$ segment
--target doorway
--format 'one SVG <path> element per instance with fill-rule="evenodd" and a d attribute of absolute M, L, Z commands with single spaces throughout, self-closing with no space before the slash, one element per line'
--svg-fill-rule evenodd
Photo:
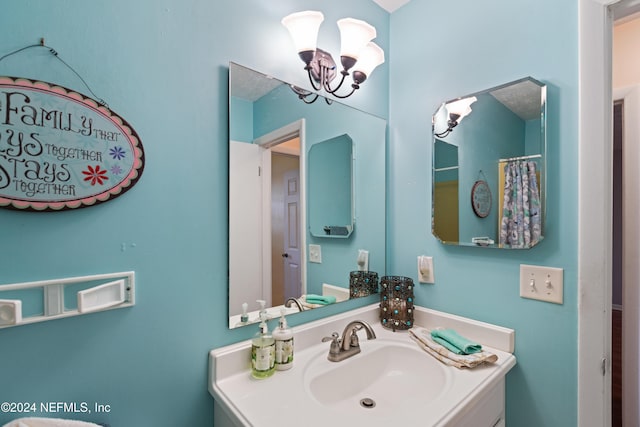
<path fill-rule="evenodd" d="M 627 94 L 615 94 L 612 87 L 614 21 L 640 11 L 639 0 L 585 0 L 579 2 L 579 136 L 579 172 L 580 194 L 579 198 L 578 297 L 578 426 L 610 426 L 612 420 L 611 369 L 613 247 L 613 119 L 612 108 L 614 99 L 624 99 L 624 116 L 637 118 L 640 113 L 640 99 L 638 86 Z M 623 385 L 622 404 L 625 427 L 638 425 L 638 329 L 637 312 L 640 305 L 639 290 L 635 285 L 640 277 L 639 252 L 640 226 L 637 222 L 638 194 L 629 194 L 629 186 L 623 186 L 623 239 L 623 282 L 634 286 L 623 286 L 624 318 L 635 312 L 637 321 L 623 322 L 622 378 L 626 381 Z M 625 148 L 623 161 L 637 166 L 640 148 L 631 146 L 636 151 L 632 153 Z M 640 140 L 640 127 L 635 119 L 632 127 L 627 119 L 625 127 L 634 129 L 635 138 L 628 138 L 625 128 L 625 140 Z M 640 182 L 640 173 L 636 172 L 637 167 L 624 167 L 625 184 L 631 173 L 636 183 Z M 635 326 L 637 333 L 628 340 L 630 328 L 624 326 Z M 632 351 L 631 341 L 635 341 L 636 351 Z M 627 271 L 634 274 L 627 278 Z"/>
<path fill-rule="evenodd" d="M 613 201 L 612 214 L 613 218 L 612 267 L 612 280 L 611 341 L 612 345 L 611 356 L 611 397 L 612 427 L 622 427 L 623 414 L 622 409 L 622 326 L 623 318 L 622 314 L 623 306 L 623 222 L 623 141 L 623 116 L 624 100 L 618 100 L 614 102 L 613 115 Z"/>
<path fill-rule="evenodd" d="M 306 152 L 305 145 L 304 118 L 258 138 L 253 142 L 262 149 L 262 166 L 263 182 L 262 197 L 264 201 L 262 209 L 262 257 L 263 275 L 262 279 L 263 291 L 269 306 L 283 305 L 289 296 L 300 297 L 306 290 L 306 276 L 305 233 L 306 227 L 305 164 Z M 292 208 L 291 188 L 296 190 Z M 298 289 L 296 296 L 291 294 L 291 289 Z"/>
<path fill-rule="evenodd" d="M 613 165 L 612 176 L 613 186 L 612 317 L 611 340 L 612 382 L 611 394 L 613 427 L 640 425 L 640 415 L 638 404 L 640 393 L 639 363 L 638 350 L 640 338 L 640 320 L 638 314 L 640 307 L 638 284 L 640 273 L 637 263 L 639 250 L 638 238 L 640 230 L 636 220 L 640 190 L 639 175 L 636 171 L 640 151 L 639 147 L 640 135 L 638 128 L 640 81 L 638 74 L 640 70 L 635 58 L 640 42 L 640 24 L 637 1 L 623 0 L 613 7 L 614 22 L 612 47 L 613 125 Z"/>

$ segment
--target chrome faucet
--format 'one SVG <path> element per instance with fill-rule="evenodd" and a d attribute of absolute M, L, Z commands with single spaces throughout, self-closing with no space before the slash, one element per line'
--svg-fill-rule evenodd
<path fill-rule="evenodd" d="M 358 338 L 357 331 L 365 328 L 367 339 L 375 339 L 376 337 L 375 333 L 370 325 L 366 322 L 360 320 L 356 320 L 349 323 L 345 328 L 341 338 L 337 332 L 335 332 L 329 337 L 323 337 L 322 342 L 331 341 L 330 350 L 327 358 L 331 361 L 338 362 L 360 353 L 359 339 Z"/>
<path fill-rule="evenodd" d="M 299 300 L 293 297 L 291 297 L 287 299 L 285 303 L 285 307 L 290 308 L 292 304 L 290 303 L 294 302 L 300 312 L 304 311 L 304 309 L 302 305 Z"/>

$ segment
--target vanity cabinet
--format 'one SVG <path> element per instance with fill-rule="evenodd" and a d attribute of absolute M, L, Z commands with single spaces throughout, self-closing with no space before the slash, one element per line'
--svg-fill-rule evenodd
<path fill-rule="evenodd" d="M 459 416 L 450 421 L 446 426 L 455 427 L 505 427 L 505 382 L 503 378 L 489 391 L 480 398 L 475 401 L 469 403 L 467 408 L 463 408 Z M 214 399 L 214 427 L 243 427 L 243 425 L 234 423 L 233 419 L 225 412 L 224 407 Z"/>
<path fill-rule="evenodd" d="M 505 427 L 505 380 L 501 379 L 498 383 L 493 386 L 490 390 L 484 393 L 476 400 L 469 403 L 466 408 L 462 409 L 459 415 L 448 423 L 448 426 L 454 427 Z"/>

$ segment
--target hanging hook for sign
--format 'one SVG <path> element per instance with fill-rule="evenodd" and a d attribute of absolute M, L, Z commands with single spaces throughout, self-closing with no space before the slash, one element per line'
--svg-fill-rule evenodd
<path fill-rule="evenodd" d="M 478 181 L 488 181 L 487 178 L 482 169 L 480 169 L 478 173 Z"/>
<path fill-rule="evenodd" d="M 102 99 L 98 97 L 92 90 L 87 83 L 78 72 L 63 60 L 55 49 L 45 44 L 45 39 L 41 37 L 38 44 L 29 45 L 11 52 L 0 57 L 0 62 L 6 58 L 32 48 L 39 48 L 43 47 L 45 48 L 66 67 L 77 76 L 97 102 L 102 106 L 109 108 L 108 104 Z"/>

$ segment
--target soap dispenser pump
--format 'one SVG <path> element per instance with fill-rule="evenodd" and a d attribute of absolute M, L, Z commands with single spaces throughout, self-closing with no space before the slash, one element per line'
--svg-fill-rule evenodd
<path fill-rule="evenodd" d="M 281 316 L 279 321 L 279 325 L 273 332 L 273 337 L 275 341 L 275 365 L 277 370 L 287 370 L 291 368 L 293 364 L 294 341 L 292 329 L 288 328 L 285 316 L 286 310 L 283 306 L 281 309 Z"/>
<path fill-rule="evenodd" d="M 256 300 L 260 307 L 258 315 L 258 317 L 261 321 L 264 316 L 265 320 L 269 320 L 269 319 L 265 305 L 266 305 L 266 301 L 264 300 Z"/>
<path fill-rule="evenodd" d="M 252 375 L 254 378 L 261 379 L 272 376 L 275 371 L 275 341 L 271 334 L 269 333 L 266 321 L 266 311 L 261 311 L 260 316 L 261 321 L 258 332 L 255 336 L 252 341 L 251 359 Z"/>

